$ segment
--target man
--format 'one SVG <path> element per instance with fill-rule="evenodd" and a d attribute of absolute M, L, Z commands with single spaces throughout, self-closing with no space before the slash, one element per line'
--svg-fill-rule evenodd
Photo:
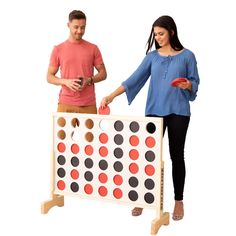
<path fill-rule="evenodd" d="M 70 32 L 69 38 L 64 42 L 54 47 L 51 56 L 47 74 L 47 81 L 52 84 L 61 86 L 57 111 L 60 112 L 88 113 L 95 114 L 97 113 L 95 90 L 94 82 L 96 83 L 106 79 L 107 74 L 100 50 L 97 46 L 87 41 L 82 38 L 85 32 L 86 24 L 86 15 L 81 11 L 77 10 L 73 10 L 69 15 L 68 27 Z M 61 79 L 56 75 L 60 67 Z M 94 76 L 94 67 L 98 71 Z"/>

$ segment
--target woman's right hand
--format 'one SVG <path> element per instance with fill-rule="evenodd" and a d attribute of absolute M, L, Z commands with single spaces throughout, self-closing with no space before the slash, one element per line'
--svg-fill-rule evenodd
<path fill-rule="evenodd" d="M 104 108 L 110 103 L 114 100 L 113 99 L 111 96 L 107 96 L 103 98 L 100 105 L 103 109 Z"/>
<path fill-rule="evenodd" d="M 125 92 L 125 87 L 122 85 L 120 86 L 113 92 L 108 96 L 104 97 L 101 102 L 100 106 L 103 108 L 105 108 L 108 104 L 112 102 L 114 98 L 120 95 Z"/>

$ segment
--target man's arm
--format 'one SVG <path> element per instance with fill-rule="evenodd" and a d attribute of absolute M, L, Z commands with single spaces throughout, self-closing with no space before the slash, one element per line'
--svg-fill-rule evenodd
<path fill-rule="evenodd" d="M 63 83 L 63 79 L 58 78 L 56 75 L 58 71 L 58 68 L 49 65 L 47 75 L 47 82 L 51 84 L 58 85 L 62 85 Z"/>
<path fill-rule="evenodd" d="M 100 64 L 102 65 L 96 65 L 95 67 L 98 72 L 97 74 L 93 76 L 93 83 L 95 83 L 105 80 L 107 78 L 107 74 L 106 69 L 104 64 Z"/>
<path fill-rule="evenodd" d="M 66 79 L 57 77 L 56 75 L 59 69 L 53 66 L 49 65 L 47 75 L 47 79 L 48 83 L 56 85 L 64 85 L 71 89 L 73 91 L 77 91 L 79 88 L 79 82 L 78 84 L 79 78 L 73 79 Z"/>

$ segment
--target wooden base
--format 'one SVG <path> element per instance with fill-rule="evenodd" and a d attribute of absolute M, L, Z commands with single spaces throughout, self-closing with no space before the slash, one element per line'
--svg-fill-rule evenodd
<path fill-rule="evenodd" d="M 41 213 L 44 214 L 48 213 L 48 212 L 52 207 L 56 206 L 60 207 L 64 206 L 64 196 L 56 194 L 52 194 L 52 199 L 44 202 L 41 205 Z"/>
<path fill-rule="evenodd" d="M 156 235 L 159 229 L 162 225 L 168 225 L 169 223 L 169 214 L 170 213 L 166 212 L 164 213 L 163 213 L 161 217 L 158 220 L 157 218 L 152 221 L 151 230 L 151 235 Z"/>

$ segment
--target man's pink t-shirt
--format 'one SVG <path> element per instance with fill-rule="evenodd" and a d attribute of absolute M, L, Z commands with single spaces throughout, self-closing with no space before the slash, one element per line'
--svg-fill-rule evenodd
<path fill-rule="evenodd" d="M 102 56 L 97 46 L 82 39 L 79 42 L 73 43 L 68 40 L 54 47 L 51 56 L 50 61 L 50 65 L 56 68 L 60 68 L 60 73 L 62 78 L 67 79 L 71 79 L 81 77 L 87 78 L 93 76 L 94 70 L 94 66 L 102 64 L 103 62 Z M 95 88 L 94 84 L 85 87 L 82 91 L 78 91 L 74 92 L 67 87 L 62 85 L 59 96 L 59 103 L 62 104 L 72 105 L 79 106 L 87 106 L 96 104 Z"/>

